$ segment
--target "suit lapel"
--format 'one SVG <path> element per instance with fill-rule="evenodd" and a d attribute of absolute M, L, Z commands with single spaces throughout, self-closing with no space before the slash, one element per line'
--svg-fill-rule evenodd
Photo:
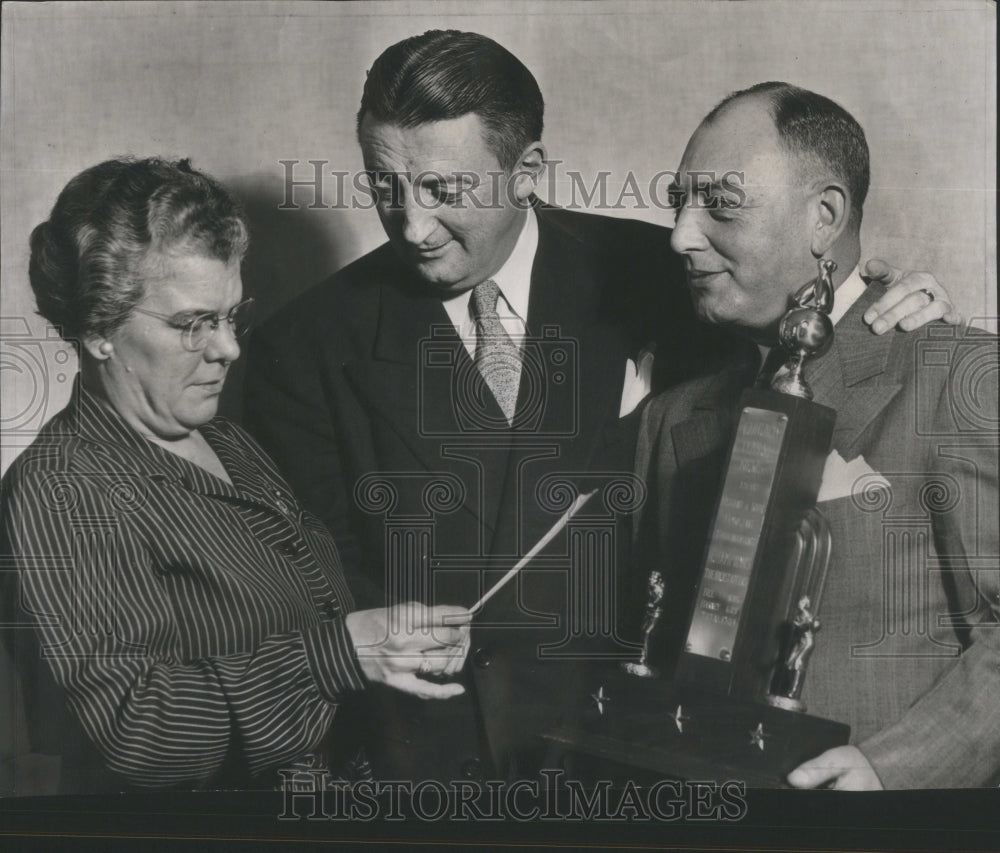
<path fill-rule="evenodd" d="M 395 279 L 379 281 L 379 312 L 371 358 L 349 362 L 343 366 L 346 378 L 372 414 L 384 421 L 428 473 L 445 472 L 458 476 L 466 485 L 465 509 L 492 530 L 495 518 L 506 457 L 503 452 L 479 452 L 472 450 L 464 454 L 446 454 L 444 449 L 472 443 L 477 434 L 473 404 L 465 402 L 478 392 L 478 374 L 438 295 L 427 293 L 420 282 L 400 264 L 393 265 Z M 482 432 L 482 441 L 493 451 L 498 444 L 506 449 L 509 438 L 505 433 Z M 504 416 L 488 391 L 483 400 L 493 421 Z M 469 479 L 472 464 L 478 472 L 474 479 Z"/>
<path fill-rule="evenodd" d="M 678 468 L 714 452 L 728 443 L 737 412 L 737 406 L 741 393 L 753 384 L 759 366 L 760 358 L 756 348 L 749 344 L 733 352 L 733 360 L 719 372 L 703 380 L 700 393 L 696 393 L 690 416 L 672 427 L 671 434 Z"/>
<path fill-rule="evenodd" d="M 384 419 L 427 467 L 432 468 L 438 463 L 437 449 L 418 439 L 421 435 L 454 433 L 459 426 L 450 400 L 453 373 L 463 365 L 460 359 L 464 350 L 439 297 L 421 292 L 417 283 L 407 278 L 401 282 L 381 282 L 378 286 L 379 311 L 371 358 L 345 363 L 344 371 L 359 397 Z M 422 370 L 422 361 L 429 357 L 432 366 Z"/>
<path fill-rule="evenodd" d="M 829 406 L 838 412 L 833 444 L 842 452 L 848 450 L 900 389 L 901 384 L 885 379 L 886 368 L 892 345 L 893 335 L 875 336 L 862 321 L 862 315 L 885 291 L 871 285 L 837 324 L 833 347 L 827 354 L 806 365 L 805 375 L 814 392 L 816 402 Z M 702 391 L 695 400 L 690 417 L 674 426 L 671 430 L 678 466 L 697 459 L 728 440 L 736 413 L 736 405 L 741 391 L 751 385 L 757 368 L 750 348 L 735 355 L 732 363 L 706 382 Z"/>
<path fill-rule="evenodd" d="M 894 333 L 876 336 L 862 320 L 862 315 L 884 292 L 880 287 L 870 286 L 837 324 L 833 346 L 828 353 L 806 368 L 806 377 L 814 391 L 816 401 L 835 409 L 837 413 L 833 445 L 843 454 L 850 449 L 867 427 L 894 397 L 901 387 L 900 383 L 892 381 L 886 376 L 888 359 L 891 351 Z"/>
<path fill-rule="evenodd" d="M 491 548 L 492 553 L 523 552 L 556 520 L 539 502 L 537 488 L 545 475 L 562 473 L 572 477 L 605 465 L 594 458 L 608 427 L 616 426 L 628 344 L 620 323 L 601 309 L 613 274 L 603 254 L 552 220 L 544 206 L 537 206 L 539 241 L 532 269 L 523 367 L 518 407 L 518 426 L 510 432 L 511 443 Z M 631 467 L 630 457 L 623 464 L 623 471 Z"/>
<path fill-rule="evenodd" d="M 113 465 L 117 466 L 126 458 L 130 473 L 162 484 L 169 483 L 199 495 L 235 503 L 251 504 L 275 514 L 274 500 L 276 496 L 291 498 L 287 493 L 279 495 L 262 487 L 263 479 L 247 464 L 213 420 L 207 423 L 199 430 L 233 479 L 233 485 L 217 477 L 190 461 L 146 439 L 126 424 L 123 419 L 84 387 L 78 375 L 72 397 L 75 412 L 69 418 L 79 436 L 100 446 L 114 448 Z"/>
<path fill-rule="evenodd" d="M 550 222 L 543 206 L 538 211 L 539 244 L 533 269 L 528 318 L 529 335 L 540 342 L 538 350 L 546 376 L 545 413 L 538 436 L 572 436 L 574 441 L 562 443 L 560 467 L 586 470 L 606 427 L 612 427 L 617 421 L 626 360 L 631 354 L 624 332 L 603 310 L 607 291 L 615 283 L 608 280 L 614 273 L 598 255 L 575 237 Z M 567 353 L 570 363 L 554 362 L 549 356 L 557 347 Z M 528 390 L 522 381 L 522 404 Z"/>

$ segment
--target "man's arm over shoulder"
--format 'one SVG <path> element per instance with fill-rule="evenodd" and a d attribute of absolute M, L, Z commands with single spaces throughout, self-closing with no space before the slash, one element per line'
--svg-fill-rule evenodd
<path fill-rule="evenodd" d="M 672 250 L 670 243 L 672 229 L 642 220 L 615 217 L 542 205 L 538 209 L 539 216 L 575 239 L 591 253 L 604 271 L 604 277 L 612 286 L 607 290 L 606 318 L 619 320 L 641 347 L 654 346 L 655 354 L 652 383 L 654 390 L 661 390 L 691 378 L 706 370 L 719 368 L 730 358 L 734 346 L 731 334 L 721 328 L 698 321 L 687 285 L 683 259 Z"/>

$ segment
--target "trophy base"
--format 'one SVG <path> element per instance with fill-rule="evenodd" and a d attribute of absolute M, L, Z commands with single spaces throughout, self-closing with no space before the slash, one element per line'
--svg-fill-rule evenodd
<path fill-rule="evenodd" d="M 631 677 L 617 666 L 605 664 L 589 668 L 571 712 L 544 735 L 548 745 L 546 767 L 562 769 L 570 777 L 586 782 L 608 778 L 652 785 L 660 779 L 697 780 L 740 780 L 752 788 L 788 788 L 786 776 L 801 763 L 831 748 L 848 743 L 850 728 L 844 724 L 756 701 L 735 699 L 695 684 Z M 590 696 L 600 686 L 610 701 L 599 712 Z"/>
<path fill-rule="evenodd" d="M 803 713 L 807 710 L 806 704 L 797 699 L 778 695 L 770 694 L 765 698 L 768 705 L 788 711 Z"/>
<path fill-rule="evenodd" d="M 632 675 L 645 678 L 652 678 L 657 676 L 658 672 L 655 668 L 651 667 L 644 663 L 640 662 L 626 662 L 621 664 L 622 669 L 626 672 Z"/>

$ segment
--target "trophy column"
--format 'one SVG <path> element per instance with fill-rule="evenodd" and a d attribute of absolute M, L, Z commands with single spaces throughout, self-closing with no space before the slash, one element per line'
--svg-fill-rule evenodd
<path fill-rule="evenodd" d="M 807 359 L 824 354 L 832 343 L 833 328 L 828 315 L 833 303 L 832 261 L 820 261 L 820 276 L 797 294 L 794 307 L 780 320 L 779 339 L 789 359 L 773 376 L 770 389 L 752 389 L 744 392 L 720 495 L 712 521 L 686 641 L 676 674 L 678 680 L 688 681 L 735 698 L 765 702 L 772 694 L 792 701 L 800 693 L 808 657 L 819 626 L 814 617 L 826 569 L 826 558 L 818 565 L 820 520 L 803 526 L 803 517 L 816 518 L 814 507 L 831 444 L 836 412 L 816 402 L 802 372 Z M 776 702 L 784 708 L 798 708 L 794 702 Z"/>

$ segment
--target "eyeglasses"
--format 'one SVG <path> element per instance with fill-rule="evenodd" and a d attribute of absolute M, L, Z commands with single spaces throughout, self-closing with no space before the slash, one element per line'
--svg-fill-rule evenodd
<path fill-rule="evenodd" d="M 248 297 L 233 307 L 227 314 L 199 313 L 185 319 L 183 314 L 170 315 L 139 308 L 133 308 L 136 312 L 162 320 L 172 327 L 182 332 L 182 344 L 186 350 L 193 352 L 203 350 L 223 321 L 228 323 L 234 336 L 239 339 L 249 331 L 253 319 L 255 303 L 253 297 Z"/>

